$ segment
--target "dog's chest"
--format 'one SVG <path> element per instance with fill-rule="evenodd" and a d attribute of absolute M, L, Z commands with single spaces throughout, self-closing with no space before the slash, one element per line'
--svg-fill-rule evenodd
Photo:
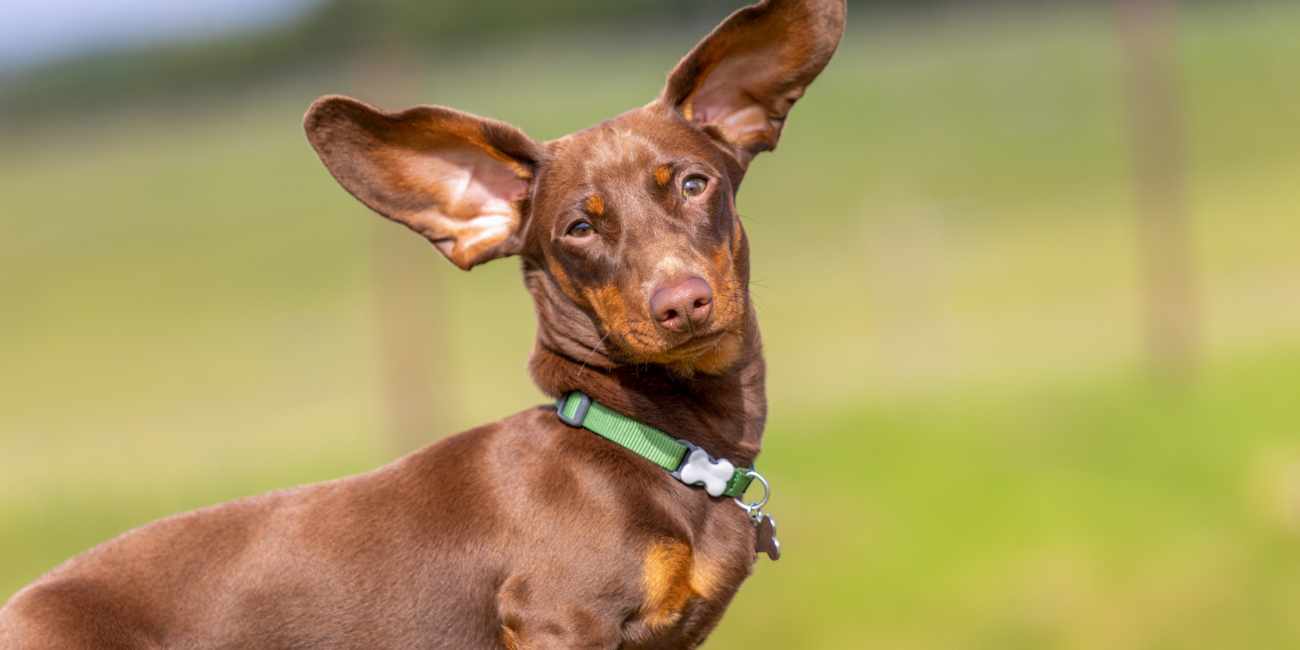
<path fill-rule="evenodd" d="M 627 627 L 626 647 L 693 647 L 714 627 L 753 565 L 752 532 L 743 528 L 735 528 L 723 538 L 714 537 L 692 546 L 678 540 L 658 540 L 647 546 L 642 564 L 642 595 L 640 608 L 632 624 Z"/>
<path fill-rule="evenodd" d="M 753 531 L 739 526 L 711 526 L 707 537 L 696 536 L 691 540 L 674 536 L 657 537 L 624 546 L 620 551 L 581 546 L 571 539 L 570 556 L 532 565 L 530 569 L 514 574 L 503 583 L 498 599 L 502 645 L 508 648 L 540 647 L 543 638 L 563 642 L 562 647 L 695 648 L 715 626 L 753 565 Z"/>

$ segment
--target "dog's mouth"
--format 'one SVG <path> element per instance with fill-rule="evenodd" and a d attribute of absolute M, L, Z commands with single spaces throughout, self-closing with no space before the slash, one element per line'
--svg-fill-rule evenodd
<path fill-rule="evenodd" d="M 743 355 L 744 337 L 741 332 L 729 329 L 722 329 L 709 333 L 695 336 L 673 348 L 669 354 L 676 359 L 666 364 L 679 374 L 689 377 L 698 373 L 711 374 L 719 374 L 734 366 Z"/>
<path fill-rule="evenodd" d="M 693 333 L 679 340 L 652 345 L 636 336 L 630 336 L 622 340 L 620 346 L 627 355 L 627 361 L 638 364 L 654 364 L 669 367 L 679 374 L 689 376 L 701 372 L 708 374 L 717 374 L 731 367 L 740 356 L 744 338 L 742 333 L 734 329 L 712 328 Z"/>
<path fill-rule="evenodd" d="M 718 345 L 722 338 L 729 333 L 725 330 L 703 331 L 690 334 L 682 341 L 668 350 L 666 354 L 677 357 L 691 357 L 706 353 Z"/>

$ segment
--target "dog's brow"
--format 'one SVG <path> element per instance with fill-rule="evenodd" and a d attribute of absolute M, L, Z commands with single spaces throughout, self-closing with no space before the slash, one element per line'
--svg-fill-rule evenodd
<path fill-rule="evenodd" d="M 605 203 L 602 197 L 598 194 L 592 193 L 584 201 L 584 208 L 586 212 L 592 216 L 603 216 L 605 211 Z"/>
<path fill-rule="evenodd" d="M 674 169 L 677 166 L 673 163 L 665 163 L 657 166 L 654 170 L 653 175 L 656 182 L 659 186 L 666 186 L 672 177 Z"/>
<path fill-rule="evenodd" d="M 655 143 L 641 134 L 626 128 L 614 127 L 602 128 L 587 153 L 589 162 L 596 167 L 603 167 L 623 163 L 635 162 L 637 158 L 647 153 L 652 160 L 662 159 L 663 154 Z"/>

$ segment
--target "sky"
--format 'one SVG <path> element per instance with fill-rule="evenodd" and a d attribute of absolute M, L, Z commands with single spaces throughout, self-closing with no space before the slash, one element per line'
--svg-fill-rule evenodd
<path fill-rule="evenodd" d="M 12 67 L 105 47 L 191 38 L 272 21 L 294 15 L 318 0 L 1 0 L 0 5 L 0 67 Z"/>

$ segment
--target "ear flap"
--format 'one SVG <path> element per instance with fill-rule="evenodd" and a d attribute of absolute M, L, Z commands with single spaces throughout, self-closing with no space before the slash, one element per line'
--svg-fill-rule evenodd
<path fill-rule="evenodd" d="M 425 236 L 453 263 L 466 270 L 482 262 L 519 252 L 531 183 L 541 148 L 513 126 L 441 107 L 423 106 L 390 115 L 351 98 L 333 96 L 320 98 L 309 109 L 303 122 L 308 138 L 329 171 L 347 191 L 376 212 Z"/>
<path fill-rule="evenodd" d="M 846 9 L 844 0 L 764 0 L 732 14 L 684 58 L 671 73 L 660 99 L 709 133 L 734 152 L 744 166 L 758 153 L 775 148 L 787 113 L 829 61 L 843 34 Z"/>

